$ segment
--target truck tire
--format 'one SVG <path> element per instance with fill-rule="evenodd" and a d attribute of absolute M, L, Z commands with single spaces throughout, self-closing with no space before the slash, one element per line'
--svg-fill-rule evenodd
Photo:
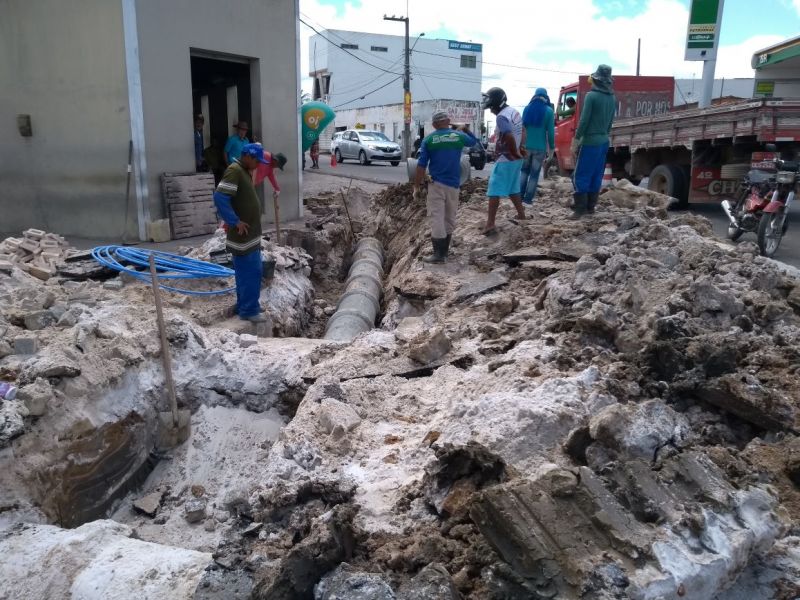
<path fill-rule="evenodd" d="M 678 199 L 678 208 L 685 208 L 688 204 L 688 183 L 684 171 L 680 166 L 670 165 L 659 165 L 652 170 L 649 177 L 648 189 Z"/>

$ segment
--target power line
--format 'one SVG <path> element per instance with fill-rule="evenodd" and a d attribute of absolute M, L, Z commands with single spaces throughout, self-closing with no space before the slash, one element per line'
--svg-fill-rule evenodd
<path fill-rule="evenodd" d="M 412 66 L 413 65 L 423 84 L 423 85 L 428 93 L 431 100 L 435 99 L 433 94 L 430 90 L 424 78 L 421 73 L 418 69 L 415 63 L 411 57 Z"/>
<path fill-rule="evenodd" d="M 398 80 L 404 76 L 400 75 L 399 76 L 383 85 L 368 92 L 358 97 L 343 103 L 337 105 L 331 108 L 336 109 L 356 101 L 363 99 L 372 94 L 384 88 Z"/>
<path fill-rule="evenodd" d="M 574 72 L 543 68 L 508 64 L 502 63 L 497 63 L 485 61 L 476 57 L 476 62 L 483 64 L 517 69 L 538 71 L 572 75 L 576 74 L 580 75 L 580 72 Z M 461 60 L 460 57 L 431 53 L 420 50 L 415 52 L 423 54 L 456 60 Z"/>
<path fill-rule="evenodd" d="M 402 75 L 373 64 L 352 53 L 327 37 L 314 27 L 301 18 L 300 17 L 300 22 L 307 26 L 335 47 L 351 56 L 357 60 L 369 66 L 384 72 L 402 76 Z"/>

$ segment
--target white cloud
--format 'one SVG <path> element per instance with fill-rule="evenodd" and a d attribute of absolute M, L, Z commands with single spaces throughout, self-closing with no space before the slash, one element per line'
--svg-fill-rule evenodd
<path fill-rule="evenodd" d="M 616 74 L 631 74 L 635 72 L 637 39 L 642 38 L 642 75 L 701 76 L 702 64 L 683 61 L 688 9 L 681 0 L 649 0 L 641 14 L 610 19 L 603 16 L 591 0 L 565 0 L 533 3 L 528 0 L 508 0 L 503 3 L 475 3 L 462 0 L 410 0 L 409 15 L 412 35 L 445 28 L 454 32 L 455 39 L 484 43 L 483 68 L 484 86 L 501 85 L 506 91 L 512 105 L 525 105 L 536 87 L 545 86 L 552 97 L 557 96 L 560 87 L 574 82 L 580 73 L 589 73 L 601 62 L 609 62 Z M 405 14 L 406 3 L 401 0 L 365 1 L 357 9 L 348 3 L 340 17 L 335 8 L 319 4 L 316 0 L 300 0 L 300 11 L 317 27 L 402 35 L 402 24 L 383 21 L 384 14 Z M 738 45 L 720 47 L 717 70 L 717 77 L 753 77 L 749 59 L 755 51 L 781 40 L 775 36 L 756 36 Z M 301 24 L 302 73 L 306 77 L 308 70 L 308 39 L 312 32 Z M 519 69 L 492 65 L 488 62 L 538 68 L 543 70 Z M 305 80 L 303 89 L 309 89 L 311 80 Z M 792 0 L 799 11 L 800 0 Z"/>

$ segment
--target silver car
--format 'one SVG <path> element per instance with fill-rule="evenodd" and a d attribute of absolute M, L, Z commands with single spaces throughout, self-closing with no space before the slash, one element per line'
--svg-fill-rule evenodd
<path fill-rule="evenodd" d="M 401 159 L 401 150 L 399 145 L 391 140 L 384 134 L 378 131 L 356 130 L 346 130 L 337 138 L 338 132 L 332 140 L 331 146 L 337 162 L 341 162 L 345 159 L 352 159 L 357 160 L 363 165 L 368 165 L 373 161 L 388 161 L 394 166 L 398 165 Z"/>

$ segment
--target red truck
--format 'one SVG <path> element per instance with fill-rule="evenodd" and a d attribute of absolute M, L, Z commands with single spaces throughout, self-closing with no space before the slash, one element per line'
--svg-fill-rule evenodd
<path fill-rule="evenodd" d="M 672 108 L 674 81 L 672 77 L 616 76 L 613 81 L 618 103 L 617 116 L 611 130 L 608 160 L 614 177 L 627 178 L 638 183 L 647 176 L 649 189 L 677 198 L 680 204 L 714 202 L 733 196 L 743 177 L 754 165 L 774 158 L 774 154 L 765 153 L 767 143 L 777 143 L 780 154 L 796 156 L 800 146 L 800 100 L 756 99 L 709 107 L 677 110 Z M 563 174 L 569 174 L 574 168 L 574 160 L 569 150 L 579 120 L 583 99 L 590 88 L 587 76 L 579 82 L 562 88 L 556 111 L 556 152 L 559 170 Z M 577 100 L 575 113 L 567 116 L 567 101 L 571 97 Z"/>

